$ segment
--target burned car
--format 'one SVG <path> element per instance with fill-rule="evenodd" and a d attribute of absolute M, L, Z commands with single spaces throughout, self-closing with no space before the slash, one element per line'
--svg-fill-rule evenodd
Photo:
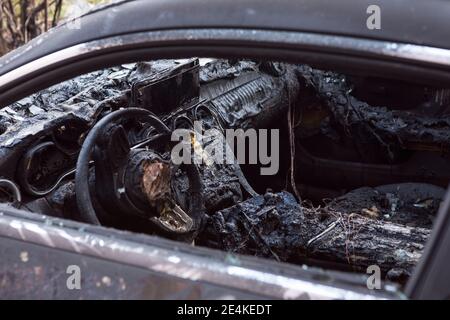
<path fill-rule="evenodd" d="M 449 297 L 442 280 L 427 278 L 427 289 L 421 288 L 426 278 L 449 266 L 439 254 L 438 243 L 444 244 L 447 216 L 446 188 L 449 182 L 450 101 L 449 50 L 441 39 L 423 34 L 419 45 L 405 32 L 400 40 L 388 30 L 379 40 L 349 25 L 343 35 L 329 35 L 332 25 L 308 33 L 311 22 L 286 22 L 294 25 L 265 25 L 258 19 L 274 10 L 268 3 L 254 15 L 255 2 L 244 1 L 231 20 L 219 20 L 221 28 L 196 21 L 170 2 L 120 1 L 80 17 L 84 30 L 100 30 L 101 34 L 74 30 L 61 25 L 0 60 L 0 155 L 0 239 L 0 292 L 3 297 L 134 298 L 322 298 L 353 299 Z M 291 11 L 303 16 L 319 8 L 286 3 L 275 11 L 281 17 Z M 73 265 L 82 271 L 82 289 L 69 287 L 66 280 Z M 231 10 L 222 3 L 191 2 L 201 10 Z M 142 17 L 143 7 L 167 18 L 154 25 Z M 381 283 L 370 283 L 371 272 L 379 273 Z M 136 25 L 116 23 L 135 16 Z M 233 24 L 243 16 L 248 17 L 239 28 Z M 249 49 L 234 52 L 238 43 Z M 275 19 L 271 23 L 286 23 Z"/>

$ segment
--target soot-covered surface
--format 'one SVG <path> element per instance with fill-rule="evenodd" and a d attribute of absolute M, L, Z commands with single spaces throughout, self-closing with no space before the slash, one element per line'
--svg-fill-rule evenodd
<path fill-rule="evenodd" d="M 413 182 L 366 186 L 360 183 L 354 190 L 314 206 L 305 201 L 299 204 L 293 195 L 285 191 L 269 191 L 262 195 L 256 195 L 246 183 L 257 185 L 259 190 L 272 189 L 272 185 L 259 185 L 259 179 L 251 174 L 244 176 L 239 165 L 210 163 L 206 162 L 199 166 L 203 189 L 204 206 L 206 210 L 205 227 L 199 234 L 194 244 L 215 248 L 229 252 L 263 257 L 298 264 L 311 264 L 351 271 L 365 272 L 368 265 L 377 264 L 389 279 L 401 282 L 408 278 L 421 255 L 445 190 L 438 186 Z M 327 111 L 317 115 L 317 126 L 308 128 L 309 122 L 300 117 L 295 124 L 297 144 L 302 147 L 303 139 L 312 137 L 312 144 L 321 145 L 313 139 L 319 132 L 337 136 L 338 145 L 342 136 L 352 141 L 360 153 L 370 158 L 373 153 L 380 155 L 375 162 L 395 163 L 405 150 L 412 151 L 417 144 L 434 152 L 450 149 L 450 116 L 423 113 L 411 110 L 393 110 L 384 106 L 373 106 L 352 95 L 352 85 L 346 76 L 302 66 L 213 59 L 199 68 L 199 102 L 210 112 L 205 123 L 219 130 L 223 139 L 224 128 L 256 128 L 275 127 L 285 131 L 288 110 L 292 107 L 294 116 L 306 114 L 305 110 L 319 107 Z M 4 177 L 15 180 L 17 161 L 28 148 L 38 141 L 53 138 L 55 128 L 61 127 L 68 120 L 76 120 L 87 130 L 93 126 L 99 118 L 112 111 L 130 106 L 132 86 L 135 82 L 175 67 L 179 64 L 171 59 L 120 66 L 88 74 L 55 86 L 16 103 L 0 111 L 0 166 Z M 46 197 L 28 199 L 21 208 L 71 219 L 77 219 L 74 182 L 69 178 Z M 173 184 L 178 199 L 189 203 L 189 186 L 186 176 L 177 171 Z M 193 106 L 178 106 L 162 117 L 168 127 L 173 128 L 177 117 L 182 116 L 191 119 Z M 284 159 L 291 156 L 300 174 L 305 167 L 301 151 L 293 154 L 287 143 L 282 151 Z M 377 171 L 361 165 L 361 177 L 376 175 Z M 310 105 L 300 104 L 308 91 L 312 96 Z M 73 140 L 80 148 L 85 136 L 84 132 Z M 337 151 L 323 148 L 322 153 L 333 158 Z M 324 176 L 327 187 L 336 187 L 330 177 Z M 141 228 L 139 232 L 155 233 L 153 229 Z M 288 185 L 273 178 L 273 185 Z M 199 148 L 204 148 L 212 141 L 206 141 Z M 315 166 L 319 162 L 313 159 L 309 165 Z M 317 181 L 305 181 L 314 187 Z M 316 171 L 324 175 L 320 167 Z"/>
<path fill-rule="evenodd" d="M 324 266 L 353 271 L 364 271 L 370 265 L 378 265 L 384 273 L 392 280 L 403 282 L 411 273 L 420 256 L 426 241 L 430 233 L 429 229 L 408 226 L 401 224 L 378 220 L 359 214 L 352 213 L 348 211 L 336 211 L 332 207 L 318 208 L 301 207 L 292 195 L 285 192 L 269 193 L 253 198 L 211 215 L 207 221 L 205 230 L 199 237 L 199 244 L 236 253 L 254 255 L 298 264 L 315 262 Z"/>

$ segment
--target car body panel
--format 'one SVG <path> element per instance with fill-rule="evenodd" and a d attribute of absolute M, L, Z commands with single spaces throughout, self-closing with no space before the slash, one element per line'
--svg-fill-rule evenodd
<path fill-rule="evenodd" d="M 210 249 L 194 247 L 188 244 L 146 235 L 127 232 L 29 213 L 2 205 L 0 209 L 0 253 L 2 257 L 0 264 L 0 278 L 5 285 L 0 286 L 0 295 L 12 298 L 56 298 L 52 291 L 62 293 L 57 297 L 83 298 L 96 298 L 102 296 L 109 287 L 109 292 L 105 295 L 115 298 L 124 298 L 130 288 L 134 288 L 132 298 L 153 298 L 158 299 L 179 297 L 188 298 L 222 298 L 226 295 L 238 298 L 306 299 L 400 299 L 405 297 L 393 285 L 386 283 L 382 290 L 369 290 L 365 285 L 366 277 L 297 266 L 255 258 L 236 255 Z M 69 265 L 79 266 L 84 279 L 84 285 L 90 290 L 72 291 L 67 288 L 66 283 L 69 276 L 66 272 Z M 209 296 L 203 292 L 218 289 L 213 296 Z M 107 286 L 110 282 L 103 277 L 114 279 L 114 285 Z M 133 269 L 141 271 L 133 275 Z M 123 283 L 129 283 L 122 291 Z"/>
<path fill-rule="evenodd" d="M 32 41 L 24 47 L 9 54 L 0 59 L 1 75 L 29 62 L 49 54 L 78 44 L 120 35 L 148 31 L 206 28 L 245 29 L 261 29 L 279 31 L 307 32 L 336 35 L 422 45 L 450 49 L 447 37 L 450 26 L 450 2 L 440 0 L 403 0 L 399 1 L 379 0 L 375 2 L 368 0 L 355 1 L 349 0 L 336 1 L 318 0 L 302 0 L 296 1 L 284 0 L 270 1 L 246 0 L 230 3 L 218 0 L 191 0 L 187 3 L 183 0 L 137 0 L 133 1 L 119 1 L 113 4 L 84 15 L 79 21 L 80 29 L 76 29 L 66 24 L 57 27 Z M 378 30 L 369 30 L 366 25 L 367 8 L 375 3 L 382 9 L 382 28 Z"/>

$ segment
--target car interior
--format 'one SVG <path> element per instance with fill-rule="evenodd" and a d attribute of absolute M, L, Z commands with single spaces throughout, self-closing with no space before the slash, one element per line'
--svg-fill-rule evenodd
<path fill-rule="evenodd" d="M 190 57 L 185 59 L 162 59 L 124 64 L 89 72 L 35 93 L 0 110 L 0 202 L 24 211 L 170 239 L 200 247 L 216 249 L 235 255 L 247 255 L 296 265 L 365 275 L 370 266 L 378 266 L 384 280 L 404 290 L 422 256 L 443 205 L 450 178 L 450 88 L 435 83 L 427 84 L 417 79 L 402 79 L 342 70 L 316 68 L 306 64 L 251 59 Z M 173 163 L 174 150 L 186 151 L 183 163 Z"/>

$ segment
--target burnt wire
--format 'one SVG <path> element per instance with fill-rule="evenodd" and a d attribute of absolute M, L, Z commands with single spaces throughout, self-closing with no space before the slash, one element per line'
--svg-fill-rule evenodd
<path fill-rule="evenodd" d="M 296 186 L 295 179 L 295 156 L 296 152 L 295 147 L 295 137 L 294 133 L 293 124 L 295 120 L 295 113 L 292 112 L 292 107 L 289 88 L 287 91 L 288 97 L 288 117 L 287 115 L 288 121 L 289 138 L 290 148 L 290 180 L 291 186 L 298 201 L 301 208 L 301 197 L 299 192 Z"/>

